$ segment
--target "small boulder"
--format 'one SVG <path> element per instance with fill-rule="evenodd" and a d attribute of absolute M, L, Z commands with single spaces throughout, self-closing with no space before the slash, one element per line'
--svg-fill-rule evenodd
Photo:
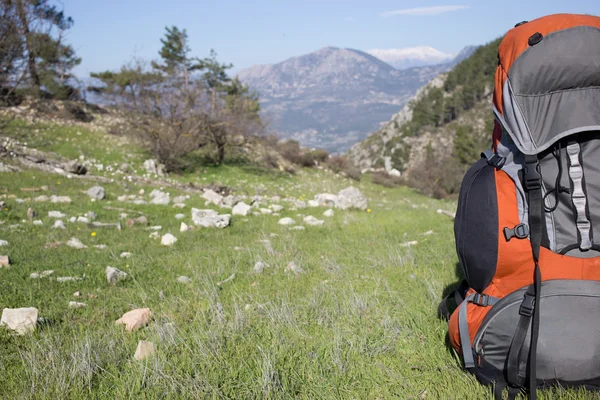
<path fill-rule="evenodd" d="M 100 186 L 95 186 L 87 190 L 87 195 L 91 198 L 97 200 L 101 200 L 105 199 L 106 196 L 104 188 Z"/>
<path fill-rule="evenodd" d="M 152 317 L 152 313 L 149 308 L 144 308 L 142 309 L 137 309 L 130 311 L 126 313 L 119 319 L 115 323 L 118 325 L 125 325 L 126 331 L 131 332 L 141 328 L 147 325 Z"/>
<path fill-rule="evenodd" d="M 335 214 L 333 210 L 331 209 L 326 210 L 323 214 L 326 217 L 333 217 Z"/>
<path fill-rule="evenodd" d="M 274 204 L 269 207 L 273 210 L 273 211 L 277 213 L 283 211 L 284 207 L 280 205 Z"/>
<path fill-rule="evenodd" d="M 177 282 L 183 284 L 187 284 L 191 283 L 191 279 L 189 277 L 185 276 L 180 276 L 177 278 Z"/>
<path fill-rule="evenodd" d="M 120 258 L 127 258 L 127 259 L 131 257 L 132 254 L 129 252 L 124 252 L 120 253 Z"/>
<path fill-rule="evenodd" d="M 303 221 L 307 224 L 313 226 L 317 226 L 325 224 L 323 220 L 319 220 L 314 217 L 310 215 L 305 217 L 304 217 Z"/>
<path fill-rule="evenodd" d="M 212 210 L 199 210 L 192 208 L 192 220 L 195 225 L 203 227 L 208 228 L 214 227 L 222 229 L 230 225 L 230 215 L 228 214 L 219 215 L 216 211 Z"/>
<path fill-rule="evenodd" d="M 128 275 L 127 273 L 116 268 L 109 266 L 107 266 L 105 271 L 108 283 L 114 284 L 118 282 L 119 281 L 127 279 Z"/>
<path fill-rule="evenodd" d="M 70 309 L 71 308 L 77 309 L 81 308 L 86 307 L 86 304 L 84 303 L 72 301 L 70 301 L 68 305 Z"/>
<path fill-rule="evenodd" d="M 265 214 L 272 214 L 273 212 L 273 210 L 265 208 L 260 208 L 260 213 L 264 215 Z"/>
<path fill-rule="evenodd" d="M 311 207 L 319 207 L 320 205 L 320 203 L 318 201 L 314 200 L 309 200 L 308 202 L 308 206 Z"/>
<path fill-rule="evenodd" d="M 326 206 L 331 206 L 329 207 L 335 206 L 338 200 L 338 196 L 334 194 L 326 193 L 322 193 L 315 196 L 315 200 L 321 205 Z"/>
<path fill-rule="evenodd" d="M 257 261 L 253 268 L 254 273 L 261 274 L 264 270 L 266 266 L 265 265 L 262 261 Z"/>
<path fill-rule="evenodd" d="M 137 347 L 136 351 L 134 355 L 134 360 L 139 361 L 143 360 L 152 355 L 155 353 L 155 345 L 151 342 L 143 340 L 140 340 Z"/>
<path fill-rule="evenodd" d="M 175 219 L 180 220 L 180 219 L 184 219 L 185 217 L 185 215 L 183 214 L 176 214 L 175 217 Z"/>
<path fill-rule="evenodd" d="M 173 235 L 169 233 L 166 234 L 161 237 L 161 244 L 165 246 L 172 246 L 176 241 L 177 243 L 177 238 Z"/>
<path fill-rule="evenodd" d="M 9 242 L 5 240 L 0 240 L 0 247 L 7 246 L 9 245 Z"/>
<path fill-rule="evenodd" d="M 287 226 L 294 225 L 297 223 L 291 218 L 287 217 L 279 220 L 278 224 L 280 225 Z"/>
<path fill-rule="evenodd" d="M 59 211 L 49 211 L 48 213 L 48 217 L 53 218 L 63 218 L 67 215 Z"/>
<path fill-rule="evenodd" d="M 357 188 L 351 186 L 342 190 L 338 194 L 338 199 L 336 203 L 336 208 L 343 209 L 350 209 L 354 208 L 362 210 L 366 210 L 368 206 L 367 199 Z"/>
<path fill-rule="evenodd" d="M 247 216 L 248 212 L 251 210 L 251 206 L 250 206 L 243 202 L 238 202 L 232 209 L 232 215 Z"/>
<path fill-rule="evenodd" d="M 184 222 L 181 222 L 180 228 L 180 232 L 187 232 L 189 230 L 189 226 Z"/>
<path fill-rule="evenodd" d="M 71 238 L 66 244 L 67 244 L 67 246 L 77 249 L 84 249 L 88 247 L 82 243 L 79 239 L 75 238 Z"/>
<path fill-rule="evenodd" d="M 151 193 L 152 199 L 150 202 L 151 204 L 160 205 L 168 205 L 170 202 L 170 197 L 169 193 L 158 191 L 159 192 L 155 193 L 153 197 Z"/>
<path fill-rule="evenodd" d="M 203 193 L 202 198 L 203 198 L 208 201 L 207 202 L 207 206 L 209 204 L 221 205 L 223 201 L 223 196 L 217 193 L 210 189 L 208 189 Z"/>
<path fill-rule="evenodd" d="M 0 321 L 0 326 L 6 326 L 10 329 L 21 335 L 34 331 L 37 323 L 38 315 L 38 309 L 31 307 L 29 308 L 25 308 L 11 309 L 7 308 L 3 309 L 2 315 Z"/>
<path fill-rule="evenodd" d="M 72 201 L 70 197 L 66 196 L 56 196 L 54 195 L 50 197 L 50 201 L 53 203 L 71 203 Z"/>

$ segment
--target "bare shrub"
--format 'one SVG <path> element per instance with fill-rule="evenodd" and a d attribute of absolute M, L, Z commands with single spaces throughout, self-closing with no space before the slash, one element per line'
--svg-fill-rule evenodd
<path fill-rule="evenodd" d="M 360 180 L 361 174 L 360 170 L 355 166 L 351 162 L 347 157 L 341 156 L 333 156 L 328 159 L 327 165 L 333 172 L 342 174 L 352 179 L 356 180 Z"/>
<path fill-rule="evenodd" d="M 390 175 L 386 172 L 381 171 L 377 171 L 372 174 L 372 182 L 375 184 L 390 188 L 406 185 L 406 180 L 401 177 L 394 176 Z"/>

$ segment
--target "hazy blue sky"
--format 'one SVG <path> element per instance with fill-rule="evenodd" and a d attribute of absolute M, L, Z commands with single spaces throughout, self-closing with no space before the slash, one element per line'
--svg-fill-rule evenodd
<path fill-rule="evenodd" d="M 83 77 L 94 71 L 117 68 L 135 56 L 148 59 L 156 58 L 165 25 L 174 25 L 187 29 L 193 54 L 203 57 L 213 48 L 218 52 L 220 61 L 234 63 L 234 71 L 256 64 L 273 63 L 327 46 L 349 47 L 364 50 L 375 48 L 397 48 L 430 45 L 444 52 L 455 53 L 467 45 L 482 44 L 499 36 L 519 21 L 533 19 L 544 15 L 562 12 L 600 14 L 600 0 L 468 0 L 464 1 L 374 0 L 198 0 L 62 0 L 66 13 L 74 18 L 75 24 L 68 38 L 84 61 L 76 73 Z"/>

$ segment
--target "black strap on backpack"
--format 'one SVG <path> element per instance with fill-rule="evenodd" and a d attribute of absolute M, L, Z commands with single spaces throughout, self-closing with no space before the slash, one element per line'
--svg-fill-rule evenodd
<path fill-rule="evenodd" d="M 534 271 L 533 284 L 528 287 L 519 310 L 520 318 L 516 331 L 510 346 L 507 362 L 507 381 L 514 387 L 521 387 L 525 385 L 527 378 L 529 382 L 529 393 L 530 399 L 535 400 L 537 383 L 536 374 L 536 366 L 537 346 L 539 331 L 539 313 L 541 285 L 542 279 L 539 264 L 539 256 L 543 237 L 544 215 L 542 188 L 542 179 L 539 168 L 539 162 L 536 155 L 526 155 L 523 171 L 523 186 L 528 195 L 530 239 L 535 266 Z M 521 352 L 530 322 L 532 327 L 526 374 L 520 371 Z"/>

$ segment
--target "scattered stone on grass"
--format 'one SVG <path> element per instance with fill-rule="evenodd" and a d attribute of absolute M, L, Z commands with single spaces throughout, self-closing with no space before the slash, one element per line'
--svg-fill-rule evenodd
<path fill-rule="evenodd" d="M 231 217 L 229 214 L 225 214 L 219 215 L 216 211 L 212 210 L 201 210 L 192 208 L 192 220 L 195 225 L 203 227 L 208 228 L 214 227 L 222 229 L 229 226 Z"/>
<path fill-rule="evenodd" d="M 284 209 L 284 207 L 280 205 L 276 204 L 274 204 L 269 207 L 273 210 L 273 211 L 277 213 L 283 211 Z"/>
<path fill-rule="evenodd" d="M 106 196 L 104 188 L 100 186 L 95 186 L 87 190 L 87 195 L 91 198 L 97 200 L 101 200 L 105 199 Z"/>
<path fill-rule="evenodd" d="M 187 284 L 191 283 L 191 279 L 189 277 L 185 276 L 179 276 L 176 280 L 178 281 L 176 282 L 183 284 Z"/>
<path fill-rule="evenodd" d="M 320 205 L 320 203 L 318 201 L 314 200 L 308 200 L 308 206 L 313 208 L 321 206 Z"/>
<path fill-rule="evenodd" d="M 113 267 L 109 266 L 107 266 L 105 271 L 108 283 L 114 284 L 120 281 L 124 280 L 128 278 L 128 274 L 125 272 Z"/>
<path fill-rule="evenodd" d="M 456 213 L 448 211 L 442 209 L 438 209 L 437 212 L 439 214 L 445 215 L 453 219 L 455 219 L 456 215 Z"/>
<path fill-rule="evenodd" d="M 30 274 L 30 279 L 38 279 L 47 277 L 53 274 L 54 272 L 54 270 L 44 270 L 46 271 L 39 272 L 35 272 Z"/>
<path fill-rule="evenodd" d="M 172 246 L 176 241 L 177 243 L 177 238 L 171 234 L 169 233 L 168 233 L 161 237 L 161 244 L 167 246 Z"/>
<path fill-rule="evenodd" d="M 418 241 L 408 241 L 400 244 L 402 245 L 400 246 L 405 247 L 409 247 L 413 246 L 418 245 Z"/>
<path fill-rule="evenodd" d="M 86 217 L 82 216 L 78 216 L 76 221 L 82 223 L 86 223 L 86 224 L 90 222 L 90 220 Z"/>
<path fill-rule="evenodd" d="M 119 231 L 122 230 L 121 224 L 119 223 L 104 223 L 95 221 L 91 223 L 90 226 L 96 228 L 113 228 L 119 230 Z"/>
<path fill-rule="evenodd" d="M 273 210 L 265 208 L 261 208 L 259 209 L 261 214 L 272 214 L 273 212 Z"/>
<path fill-rule="evenodd" d="M 84 303 L 74 301 L 70 301 L 68 305 L 70 309 L 71 308 L 77 309 L 81 308 L 86 307 L 86 304 Z"/>
<path fill-rule="evenodd" d="M 39 220 L 35 220 L 31 223 L 35 226 L 41 226 L 43 225 L 43 221 Z"/>
<path fill-rule="evenodd" d="M 152 232 L 149 236 L 150 239 L 156 239 L 160 238 L 160 234 L 159 233 L 155 231 L 156 232 Z"/>
<path fill-rule="evenodd" d="M 160 205 L 168 205 L 170 202 L 170 195 L 171 194 L 160 191 L 156 191 L 155 189 L 150 195 L 152 198 L 150 202 L 151 204 Z"/>
<path fill-rule="evenodd" d="M 207 199 L 206 205 L 213 204 L 217 205 L 221 205 L 223 201 L 223 196 L 210 189 L 207 189 L 202 195 L 202 199 L 203 197 L 206 201 Z"/>
<path fill-rule="evenodd" d="M 4 246 L 8 246 L 9 244 L 9 242 L 5 240 L 0 240 L 0 247 Z"/>
<path fill-rule="evenodd" d="M 149 357 L 155 353 L 155 347 L 154 343 L 148 341 L 142 340 L 140 340 L 137 347 L 134 355 L 134 359 L 137 361 L 141 361 Z"/>
<path fill-rule="evenodd" d="M 131 332 L 146 326 L 152 317 L 152 313 L 149 308 L 144 308 L 142 309 L 135 309 L 126 313 L 119 319 L 115 323 L 118 325 L 125 325 L 126 331 Z"/>
<path fill-rule="evenodd" d="M 29 308 L 21 308 L 13 309 L 7 308 L 3 309 L 2 315 L 0 321 L 0 326 L 6 326 L 10 329 L 21 335 L 34 331 L 37 323 L 38 315 L 38 309 L 31 307 Z"/>
<path fill-rule="evenodd" d="M 75 298 L 81 297 L 81 293 L 78 291 L 77 291 L 73 293 L 73 297 L 77 297 Z"/>
<path fill-rule="evenodd" d="M 337 196 L 336 208 L 343 209 L 350 209 L 354 208 L 362 210 L 367 210 L 368 204 L 366 197 L 356 188 L 351 186 L 340 191 Z"/>
<path fill-rule="evenodd" d="M 175 219 L 180 220 L 180 219 L 184 219 L 185 217 L 185 215 L 183 214 L 176 214 L 175 217 Z"/>
<path fill-rule="evenodd" d="M 79 239 L 73 237 L 67 243 L 66 242 L 67 246 L 77 249 L 84 249 L 88 247 L 82 243 Z"/>
<path fill-rule="evenodd" d="M 251 210 L 251 206 L 250 206 L 243 202 L 240 202 L 234 205 L 232 209 L 232 215 L 247 216 L 248 212 Z"/>
<path fill-rule="evenodd" d="M 130 258 L 132 254 L 129 252 L 124 252 L 120 253 L 120 258 Z"/>
<path fill-rule="evenodd" d="M 310 215 L 305 217 L 304 217 L 303 221 L 307 224 L 313 226 L 317 226 L 322 225 L 324 224 L 324 220 L 319 220 L 314 217 Z"/>
<path fill-rule="evenodd" d="M 327 206 L 331 207 L 335 206 L 338 200 L 338 196 L 334 194 L 326 193 L 316 194 L 315 199 L 319 204 L 323 206 Z"/>
<path fill-rule="evenodd" d="M 333 217 L 335 214 L 333 210 L 331 209 L 326 210 L 323 214 L 326 217 Z"/>
<path fill-rule="evenodd" d="M 8 256 L 0 256 L 0 268 L 5 267 L 11 266 L 10 265 L 10 261 Z"/>
<path fill-rule="evenodd" d="M 56 280 L 57 282 L 61 283 L 65 282 L 80 281 L 84 278 L 67 276 L 68 277 L 57 277 Z"/>
<path fill-rule="evenodd" d="M 278 224 L 280 225 L 287 226 L 291 225 L 295 225 L 297 223 L 291 218 L 287 217 L 279 220 Z"/>
<path fill-rule="evenodd" d="M 427 236 L 431 235 L 435 233 L 433 230 L 429 230 L 429 231 L 422 233 L 422 235 Z"/>
<path fill-rule="evenodd" d="M 53 195 L 50 197 L 50 201 L 53 203 L 71 203 L 72 201 L 70 197 L 66 196 L 59 196 Z"/>
<path fill-rule="evenodd" d="M 298 225 L 299 226 L 294 226 L 288 229 L 293 230 L 302 231 L 306 229 L 304 226 Z"/>
<path fill-rule="evenodd" d="M 97 244 L 99 245 L 94 245 L 94 248 L 101 250 L 107 249 L 108 247 L 107 245 L 103 244 Z"/>
<path fill-rule="evenodd" d="M 189 230 L 189 226 L 184 222 L 181 222 L 180 228 L 180 232 L 187 232 Z"/>
<path fill-rule="evenodd" d="M 48 217 L 53 218 L 63 218 L 67 215 L 59 211 L 49 211 L 48 213 Z"/>
<path fill-rule="evenodd" d="M 264 270 L 266 266 L 265 265 L 262 261 L 257 261 L 259 262 L 256 262 L 253 268 L 253 271 L 258 274 L 261 274 Z"/>

